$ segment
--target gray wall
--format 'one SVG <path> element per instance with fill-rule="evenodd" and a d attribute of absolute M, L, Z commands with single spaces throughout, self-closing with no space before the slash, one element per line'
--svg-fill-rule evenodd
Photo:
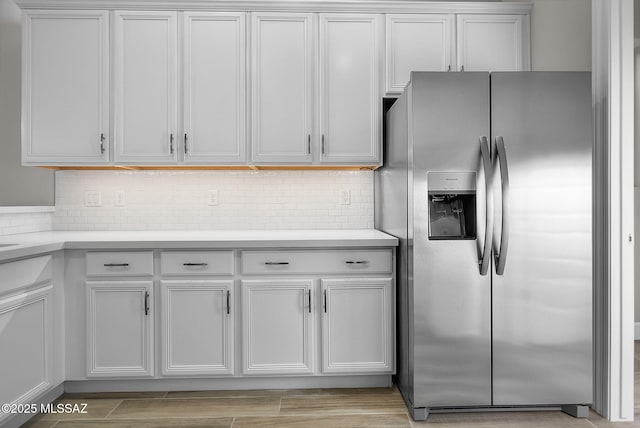
<path fill-rule="evenodd" d="M 514 0 L 534 3 L 531 18 L 531 51 L 532 71 L 591 71 L 591 0 Z"/>
<path fill-rule="evenodd" d="M 50 206 L 54 204 L 54 177 L 52 171 L 39 168 L 27 167 L 22 167 L 20 158 L 21 112 L 21 11 L 12 0 L 0 0 L 0 206 Z"/>

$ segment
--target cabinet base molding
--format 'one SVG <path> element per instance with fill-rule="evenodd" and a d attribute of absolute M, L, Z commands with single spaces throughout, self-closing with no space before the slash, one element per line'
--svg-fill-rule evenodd
<path fill-rule="evenodd" d="M 54 401 L 64 393 L 64 383 L 49 389 L 45 392 L 29 399 L 27 403 L 25 402 L 21 404 L 35 404 L 40 408 L 41 405 L 46 405 Z M 0 425 L 4 428 L 16 428 L 21 426 L 36 414 L 24 413 L 16 413 L 13 417 L 6 420 L 0 418 Z"/>
<path fill-rule="evenodd" d="M 392 375 L 366 375 L 364 376 L 285 377 L 240 378 L 152 379 L 128 380 L 95 380 L 67 381 L 64 385 L 64 392 L 71 393 L 114 392 L 167 391 L 223 390 L 276 389 L 340 388 L 362 388 L 389 387 L 393 385 Z"/>

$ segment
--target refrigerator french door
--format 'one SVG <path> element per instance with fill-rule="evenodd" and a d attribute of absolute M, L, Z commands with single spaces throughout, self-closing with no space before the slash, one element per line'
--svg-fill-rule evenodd
<path fill-rule="evenodd" d="M 575 72 L 462 73 L 413 73 L 407 89 L 387 114 L 386 164 L 376 172 L 376 226 L 399 237 L 398 294 L 398 368 L 397 383 L 415 419 L 425 419 L 428 412 L 454 408 L 575 405 L 592 402 L 592 291 L 591 196 L 592 146 L 590 73 Z"/>

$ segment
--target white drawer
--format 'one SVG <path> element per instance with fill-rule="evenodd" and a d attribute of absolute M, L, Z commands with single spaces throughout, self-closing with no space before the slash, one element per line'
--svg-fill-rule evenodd
<path fill-rule="evenodd" d="M 241 256 L 242 274 L 325 274 L 392 273 L 392 249 L 382 249 L 380 250 L 306 250 L 284 251 L 244 251 Z"/>
<path fill-rule="evenodd" d="M 49 281 L 52 279 L 52 257 L 49 255 L 36 257 L 0 264 L 0 295 L 28 286 Z"/>
<path fill-rule="evenodd" d="M 175 251 L 170 252 L 161 252 L 161 271 L 162 275 L 233 275 L 234 271 L 234 264 L 233 251 L 202 251 L 198 252 L 184 251 Z"/>
<path fill-rule="evenodd" d="M 86 268 L 87 276 L 153 276 L 153 251 L 145 251 L 143 252 L 88 252 L 86 256 Z"/>

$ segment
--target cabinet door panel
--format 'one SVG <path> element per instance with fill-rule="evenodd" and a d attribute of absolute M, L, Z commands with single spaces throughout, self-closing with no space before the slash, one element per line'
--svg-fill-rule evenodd
<path fill-rule="evenodd" d="M 190 163 L 214 162 L 219 163 L 240 163 L 245 161 L 245 87 L 246 83 L 245 60 L 245 15 L 236 13 L 199 13 L 191 12 L 184 14 L 184 124 L 183 149 L 185 162 Z"/>
<path fill-rule="evenodd" d="M 380 128 L 382 109 L 379 93 L 379 17 L 375 15 L 320 15 L 320 29 L 321 141 L 322 163 L 375 163 L 379 161 Z"/>
<path fill-rule="evenodd" d="M 466 71 L 523 71 L 529 68 L 525 63 L 525 51 L 523 41 L 523 17 L 519 15 L 457 15 L 457 47 L 458 67 Z"/>
<path fill-rule="evenodd" d="M 252 158 L 254 162 L 302 163 L 311 162 L 310 137 L 312 130 L 311 102 L 313 90 L 313 78 L 312 74 L 313 52 L 312 14 L 254 14 L 252 22 L 252 57 L 253 63 L 252 104 Z"/>
<path fill-rule="evenodd" d="M 31 12 L 24 13 L 23 26 L 23 118 L 24 122 L 23 141 L 23 162 L 44 163 L 102 163 L 108 161 L 107 141 L 109 132 L 108 61 L 108 12 Z M 100 141 L 103 134 L 104 142 Z"/>
<path fill-rule="evenodd" d="M 153 344 L 151 315 L 152 289 L 152 281 L 89 281 L 87 285 L 87 363 L 87 376 L 115 376 L 119 377 L 130 376 L 153 376 Z M 145 314 L 145 299 L 147 300 L 150 310 Z"/>
<path fill-rule="evenodd" d="M 393 94 L 401 93 L 409 80 L 411 71 L 446 71 L 455 67 L 452 63 L 451 49 L 453 26 L 453 15 L 423 14 L 404 14 L 400 15 L 386 15 L 386 92 Z"/>
<path fill-rule="evenodd" d="M 0 379 L 2 379 L 2 388 L 0 388 L 0 403 L 29 403 L 50 386 L 51 381 L 52 341 L 53 332 L 51 330 L 52 321 L 51 310 L 52 286 L 48 285 L 35 291 L 25 293 L 0 301 L 0 362 Z M 4 415 L 0 412 L 0 422 Z"/>
<path fill-rule="evenodd" d="M 176 20 L 176 12 L 115 12 L 115 47 L 114 51 L 115 71 L 114 79 L 115 89 L 115 128 L 116 132 L 115 151 L 115 162 L 142 163 L 163 163 L 176 161 L 177 146 L 176 123 L 177 101 L 176 95 L 177 79 L 176 45 L 177 45 Z"/>
<path fill-rule="evenodd" d="M 393 302 L 392 279 L 385 278 L 381 279 L 348 279 L 322 280 L 323 302 L 324 307 L 323 320 L 323 372 L 328 373 L 379 372 L 392 372 L 394 367 L 393 358 L 394 353 L 393 324 Z"/>
<path fill-rule="evenodd" d="M 313 346 L 313 319 L 309 307 L 309 295 L 313 284 L 312 280 L 244 280 L 242 285 L 243 337 L 243 374 L 272 374 L 309 373 L 313 371 L 311 358 Z"/>
<path fill-rule="evenodd" d="M 232 328 L 231 295 L 232 281 L 161 281 L 162 315 L 162 356 L 163 362 L 162 375 L 186 375 L 231 374 L 233 369 L 232 358 Z"/>

